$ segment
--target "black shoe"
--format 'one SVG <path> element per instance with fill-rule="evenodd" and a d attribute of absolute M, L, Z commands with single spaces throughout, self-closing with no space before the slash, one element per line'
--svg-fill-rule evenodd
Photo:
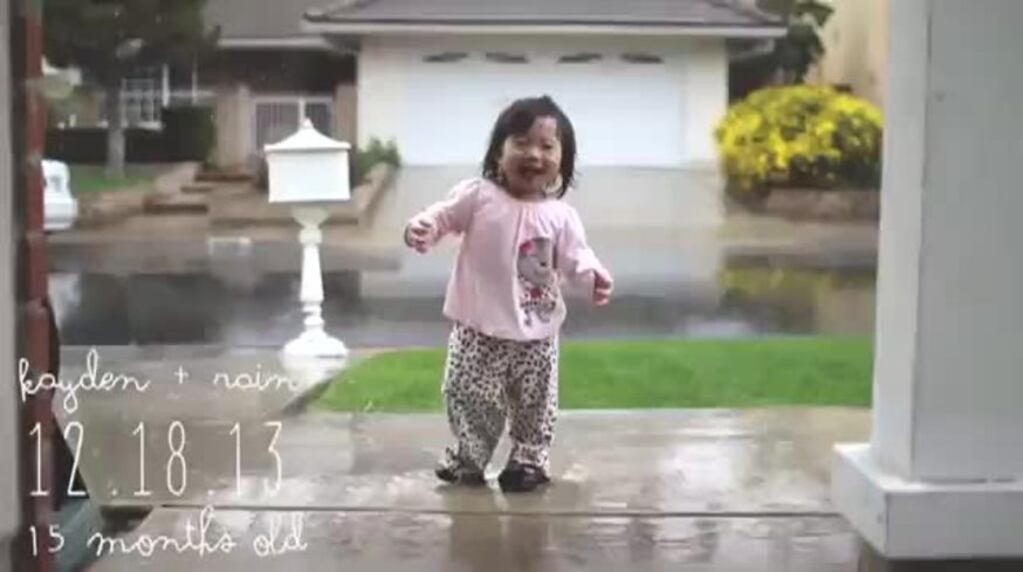
<path fill-rule="evenodd" d="M 501 490 L 506 493 L 513 492 L 529 492 L 534 490 L 538 487 L 546 484 L 551 481 L 541 468 L 531 465 L 521 464 L 515 463 L 510 463 L 499 475 L 498 480 Z"/>
<path fill-rule="evenodd" d="M 460 468 L 453 468 L 441 466 L 436 468 L 435 473 L 438 478 L 449 483 L 476 487 L 485 486 L 486 482 L 483 472 Z"/>

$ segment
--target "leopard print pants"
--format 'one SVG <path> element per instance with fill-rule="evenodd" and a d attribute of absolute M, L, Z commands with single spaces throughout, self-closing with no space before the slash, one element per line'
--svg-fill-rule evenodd
<path fill-rule="evenodd" d="M 450 336 L 443 389 L 450 428 L 458 443 L 446 449 L 442 464 L 448 467 L 484 471 L 508 422 L 512 448 L 508 461 L 537 466 L 549 474 L 549 455 L 557 413 L 558 385 L 558 342 L 556 338 L 524 342 L 491 337 L 457 323 Z"/>

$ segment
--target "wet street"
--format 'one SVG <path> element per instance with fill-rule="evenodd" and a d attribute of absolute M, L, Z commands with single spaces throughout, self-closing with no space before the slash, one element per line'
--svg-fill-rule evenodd
<path fill-rule="evenodd" d="M 714 180 L 705 174 L 650 170 L 591 172 L 569 197 L 585 219 L 591 244 L 616 277 L 616 294 L 611 306 L 597 311 L 575 297 L 564 332 L 567 338 L 733 336 L 816 333 L 869 334 L 873 328 L 876 229 L 868 223 L 794 223 L 722 215 Z M 128 345 L 203 344 L 227 347 L 279 347 L 300 330 L 298 247 L 287 228 L 272 242 L 253 240 L 260 229 L 217 231 L 199 237 L 175 228 L 172 220 L 138 236 L 111 236 L 79 241 L 60 236 L 55 244 L 50 286 L 64 345 Z M 470 169 L 403 168 L 392 190 L 384 194 L 365 230 L 325 241 L 322 251 L 325 293 L 323 309 L 328 329 L 352 347 L 436 346 L 444 343 L 448 329 L 441 312 L 446 281 L 452 266 L 455 242 L 449 239 L 426 257 L 404 250 L 399 240 L 401 225 L 412 214 L 438 198 Z M 621 193 L 627 181 L 643 182 L 644 201 Z"/>
<path fill-rule="evenodd" d="M 568 338 L 733 336 L 824 333 L 867 334 L 873 330 L 874 276 L 873 268 L 805 268 L 777 265 L 765 260 L 734 263 L 707 277 L 670 284 L 665 277 L 663 293 L 653 292 L 655 276 L 637 279 L 619 275 L 618 294 L 610 308 L 595 310 L 579 299 L 573 300 L 565 334 Z M 269 347 L 281 345 L 299 332 L 302 316 L 298 304 L 299 279 L 295 275 L 273 274 L 260 276 L 245 285 L 212 275 L 140 275 L 124 277 L 100 274 L 56 274 L 50 276 L 51 295 L 55 303 L 64 345 L 116 345 L 209 344 L 226 346 Z M 405 283 L 406 292 L 377 297 L 369 285 L 376 281 L 400 282 L 404 277 L 353 272 L 329 274 L 325 279 L 324 316 L 330 330 L 353 347 L 382 347 L 441 344 L 448 328 L 441 313 L 444 285 L 442 277 L 426 287 Z"/>
<path fill-rule="evenodd" d="M 665 253 L 658 259 L 651 253 L 635 251 L 622 255 L 617 272 L 617 292 L 612 306 L 595 310 L 577 296 L 572 299 L 564 336 L 568 338 L 704 337 L 788 334 L 869 334 L 873 329 L 874 268 L 857 263 L 842 268 L 781 262 L 762 257 L 736 259 L 704 267 L 689 266 Z M 276 347 L 298 333 L 302 317 L 298 304 L 299 278 L 289 273 L 251 276 L 196 274 L 113 276 L 109 275 L 53 273 L 49 280 L 64 345 L 130 345 L 203 344 L 230 347 Z M 430 346 L 443 343 L 448 327 L 441 313 L 446 275 L 444 255 L 439 260 L 417 259 L 393 273 L 351 271 L 326 275 L 324 313 L 328 328 L 352 347 Z"/>

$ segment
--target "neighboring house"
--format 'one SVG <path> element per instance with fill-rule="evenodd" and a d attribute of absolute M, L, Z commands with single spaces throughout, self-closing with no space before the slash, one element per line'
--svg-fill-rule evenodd
<path fill-rule="evenodd" d="M 149 67 L 138 67 L 130 71 L 122 82 L 120 96 L 123 100 L 122 123 L 130 128 L 157 129 L 161 127 L 161 108 L 179 105 L 200 105 L 209 102 L 211 94 L 201 91 L 196 80 L 195 69 L 191 66 L 183 68 L 166 65 L 156 65 Z M 68 93 L 49 95 L 50 127 L 62 128 L 89 127 L 106 124 L 104 100 L 105 96 L 102 89 L 84 79 L 81 71 L 72 67 L 65 69 L 51 68 L 48 74 L 59 75 L 71 83 L 72 91 Z"/>
<path fill-rule="evenodd" d="M 728 0 L 537 0 L 517 2 L 470 0 L 355 0 L 307 12 L 305 30 L 328 37 L 334 45 L 357 47 L 357 141 L 363 144 L 373 137 L 396 140 L 406 165 L 478 165 L 493 121 L 500 109 L 518 97 L 550 93 L 574 122 L 580 142 L 580 165 L 632 166 L 677 168 L 715 163 L 713 128 L 727 108 L 728 39 L 779 37 L 785 29 L 758 11 Z"/>
<path fill-rule="evenodd" d="M 326 134 L 363 146 L 373 137 L 396 141 L 405 165 L 478 165 L 490 128 L 500 109 L 519 96 L 551 94 L 574 121 L 580 141 L 580 165 L 682 168 L 715 164 L 713 130 L 728 103 L 728 39 L 773 39 L 785 33 L 777 21 L 735 0 L 531 0 L 527 2 L 497 2 L 493 0 L 349 0 L 331 5 L 329 0 L 207 0 L 206 25 L 221 27 L 220 42 L 214 57 L 191 69 L 177 70 L 165 66 L 133 74 L 122 93 L 130 125 L 159 125 L 160 106 L 182 104 L 215 105 L 217 128 L 215 162 L 224 167 L 252 168 L 263 146 L 293 132 L 306 115 Z"/>
<path fill-rule="evenodd" d="M 208 0 L 205 13 L 206 26 L 221 28 L 218 49 L 210 58 L 192 66 L 161 65 L 133 70 L 122 83 L 123 119 L 127 127 L 159 129 L 162 125 L 161 112 L 162 108 L 186 105 L 215 107 L 218 136 L 213 159 L 220 166 L 252 169 L 260 149 L 266 144 L 282 139 L 298 128 L 300 117 L 309 116 L 322 132 L 344 139 L 354 139 L 355 58 L 351 51 L 301 30 L 302 17 L 305 10 L 330 0 Z M 102 91 L 93 85 L 82 85 L 73 95 L 51 100 L 51 125 L 58 128 L 85 127 L 106 124 Z"/>

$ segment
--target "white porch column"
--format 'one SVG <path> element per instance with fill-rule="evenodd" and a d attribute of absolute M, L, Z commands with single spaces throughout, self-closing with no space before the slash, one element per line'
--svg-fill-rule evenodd
<path fill-rule="evenodd" d="M 839 445 L 833 480 L 833 502 L 863 537 L 888 559 L 948 559 L 960 557 L 1023 557 L 1023 157 L 1023 36 L 1019 34 L 1023 5 L 1019 0 L 896 0 L 890 3 L 891 23 L 874 378 L 874 432 L 870 445 Z"/>

